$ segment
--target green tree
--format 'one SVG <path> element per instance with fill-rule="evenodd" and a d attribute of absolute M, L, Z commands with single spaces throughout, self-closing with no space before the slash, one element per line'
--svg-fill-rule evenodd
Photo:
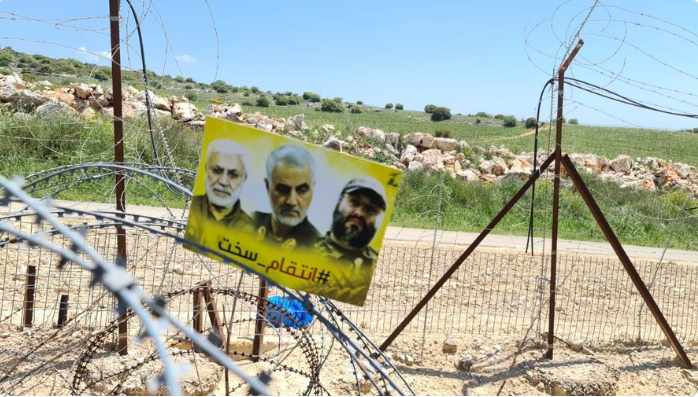
<path fill-rule="evenodd" d="M 174 80 L 179 83 L 184 83 L 185 81 L 184 77 L 180 75 L 179 75 L 175 77 Z"/>
<path fill-rule="evenodd" d="M 103 66 L 101 67 L 100 67 L 94 72 L 93 77 L 98 80 L 102 81 L 106 81 L 110 79 L 111 79 L 112 74 L 111 67 Z"/>
<path fill-rule="evenodd" d="M 388 103 L 385 105 L 385 109 L 393 109 L 393 105 L 394 107 L 393 103 Z"/>
<path fill-rule="evenodd" d="M 502 119 L 504 128 L 505 127 L 516 127 L 517 123 L 517 120 L 515 116 L 511 115 L 507 116 L 503 116 Z"/>
<path fill-rule="evenodd" d="M 263 95 L 258 98 L 257 97 L 256 104 L 257 106 L 262 107 L 269 107 L 269 106 L 271 103 L 270 99 L 266 96 Z"/>
<path fill-rule="evenodd" d="M 429 114 L 433 113 L 436 108 L 436 106 L 432 104 L 429 104 L 425 106 L 424 111 Z"/>
<path fill-rule="evenodd" d="M 320 110 L 326 112 L 331 112 L 342 113 L 344 110 L 342 104 L 330 99 L 323 99 L 322 102 Z"/>
<path fill-rule="evenodd" d="M 400 103 L 396 103 L 395 106 L 395 110 L 402 110 L 404 109 L 404 105 Z"/>
<path fill-rule="evenodd" d="M 311 92 L 304 92 L 303 97 L 303 99 L 308 101 L 310 102 L 317 103 L 321 101 L 321 98 L 319 94 Z"/>
<path fill-rule="evenodd" d="M 362 108 L 361 106 L 357 104 L 354 104 L 350 106 L 350 113 L 358 114 L 362 113 Z"/>
<path fill-rule="evenodd" d="M 431 120 L 436 122 L 451 119 L 451 113 L 449 108 L 443 107 L 436 107 L 432 113 L 431 114 Z"/>
<path fill-rule="evenodd" d="M 569 124 L 573 124 L 575 125 L 579 124 L 579 123 L 578 119 L 574 118 L 573 118 L 569 120 Z"/>
<path fill-rule="evenodd" d="M 229 85 L 223 80 L 217 80 L 212 83 L 211 84 L 211 88 L 215 91 L 219 93 L 227 93 L 229 90 Z"/>
<path fill-rule="evenodd" d="M 536 127 L 537 123 L 537 122 L 536 118 L 532 117 L 529 117 L 525 122 L 525 127 L 529 129 L 534 128 Z"/>

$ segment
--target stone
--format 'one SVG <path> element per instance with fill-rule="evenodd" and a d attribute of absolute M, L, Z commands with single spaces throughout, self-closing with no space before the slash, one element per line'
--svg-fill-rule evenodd
<path fill-rule="evenodd" d="M 408 172 L 409 171 L 421 171 L 425 168 L 424 167 L 420 162 L 416 161 L 411 161 L 407 167 Z"/>
<path fill-rule="evenodd" d="M 630 174 L 632 170 L 633 162 L 629 156 L 625 155 L 618 155 L 615 159 L 611 161 L 611 167 L 615 173 L 622 173 L 626 175 Z"/>
<path fill-rule="evenodd" d="M 388 144 L 393 145 L 393 146 L 397 145 L 400 139 L 400 134 L 398 133 L 386 133 L 385 138 L 385 143 Z"/>
<path fill-rule="evenodd" d="M 427 149 L 431 149 L 433 146 L 434 137 L 429 134 L 421 132 L 414 132 L 404 136 L 403 140 L 412 145 L 418 148 Z"/>
<path fill-rule="evenodd" d="M 458 142 L 454 139 L 448 138 L 437 137 L 433 139 L 433 147 L 444 152 L 458 150 L 459 148 Z"/>
<path fill-rule="evenodd" d="M 459 359 L 457 366 L 458 369 L 462 371 L 469 372 L 471 371 L 471 368 L 474 362 L 473 358 L 472 356 L 468 354 L 463 354 Z"/>
<path fill-rule="evenodd" d="M 324 131 L 323 132 L 327 134 L 334 133 L 335 129 L 335 128 L 333 125 L 329 124 L 325 124 L 320 128 Z"/>
<path fill-rule="evenodd" d="M 194 119 L 197 110 L 196 106 L 190 103 L 180 102 L 174 104 L 172 111 L 172 117 L 176 120 L 184 121 L 188 121 Z"/>
<path fill-rule="evenodd" d="M 479 176 L 478 175 L 475 171 L 468 169 L 469 170 L 456 171 L 456 175 L 457 179 L 462 181 L 473 182 L 479 180 Z"/>
<path fill-rule="evenodd" d="M 581 352 L 583 347 L 584 347 L 584 341 L 579 339 L 577 339 L 572 341 L 571 341 L 569 346 L 570 346 L 571 349 L 576 352 Z"/>
<path fill-rule="evenodd" d="M 386 140 L 385 133 L 381 130 L 377 129 L 373 129 L 370 134 L 369 137 L 372 141 L 383 144 L 387 141 Z"/>
<path fill-rule="evenodd" d="M 37 107 L 34 112 L 34 116 L 41 118 L 66 117 L 70 117 L 75 116 L 78 114 L 74 109 L 67 104 L 55 101 L 51 101 Z"/>
<path fill-rule="evenodd" d="M 415 360 L 413 356 L 409 354 L 407 354 L 406 353 L 404 362 L 406 366 L 411 366 L 415 364 Z"/>
<path fill-rule="evenodd" d="M 414 159 L 415 155 L 419 153 L 418 149 L 414 146 L 410 144 L 408 144 L 403 151 L 400 157 L 400 162 L 407 164 L 411 162 Z"/>
<path fill-rule="evenodd" d="M 92 90 L 89 85 L 83 83 L 79 83 L 77 84 L 73 84 L 72 87 L 74 90 L 74 94 L 77 98 L 82 99 L 88 99 L 92 94 Z"/>
<path fill-rule="evenodd" d="M 449 354 L 453 354 L 457 352 L 458 348 L 458 344 L 456 340 L 452 338 L 447 338 L 443 343 L 443 352 Z"/>
<path fill-rule="evenodd" d="M 335 137 L 330 137 L 324 144 L 323 142 L 323 147 L 337 151 L 342 152 L 343 142 Z"/>

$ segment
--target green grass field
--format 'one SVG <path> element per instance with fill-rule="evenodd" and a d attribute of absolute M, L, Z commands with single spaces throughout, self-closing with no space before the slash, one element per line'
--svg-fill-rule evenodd
<path fill-rule="evenodd" d="M 303 113 L 310 130 L 319 130 L 323 124 L 333 124 L 340 135 L 346 137 L 362 126 L 403 134 L 412 132 L 445 133 L 458 140 L 464 140 L 472 147 L 503 146 L 516 153 L 533 151 L 535 136 L 519 122 L 517 127 L 505 128 L 499 118 L 454 114 L 450 120 L 432 122 L 426 112 L 411 110 L 398 111 L 367 105 L 362 106 L 362 113 L 329 113 L 316 110 L 317 105 L 304 102 L 299 105 L 259 107 L 252 106 L 260 95 L 271 97 L 271 93 L 254 93 L 245 87 L 226 93 L 215 92 L 209 85 L 163 76 L 150 76 L 150 88 L 161 97 L 186 96 L 202 111 L 210 100 L 242 104 L 244 113 L 258 112 L 271 117 L 287 117 Z M 6 105 L 0 109 L 0 173 L 6 177 L 21 176 L 62 165 L 113 160 L 113 136 L 111 123 L 103 119 L 88 121 L 73 119 L 42 119 L 12 112 Z M 480 231 L 514 194 L 522 182 L 501 184 L 463 183 L 444 176 L 425 173 L 408 173 L 401 187 L 392 221 L 393 225 L 427 228 L 439 227 L 447 230 Z M 696 199 L 681 192 L 665 192 L 651 193 L 620 188 L 587 175 L 587 180 L 599 204 L 623 242 L 640 245 L 698 250 L 698 216 Z M 621 154 L 637 157 L 651 157 L 698 166 L 698 133 L 665 131 L 635 128 L 604 127 L 564 124 L 563 129 L 563 151 L 567 153 L 592 153 L 611 159 Z M 158 119 L 155 139 L 163 163 L 170 164 L 161 135 L 165 136 L 169 150 L 176 166 L 189 169 L 196 169 L 203 131 L 190 129 L 170 119 Z M 561 237 L 582 240 L 604 240 L 577 193 L 565 186 L 562 193 L 560 231 Z M 125 161 L 154 164 L 155 159 L 145 118 L 125 119 Z M 182 207 L 184 200 L 149 180 L 134 178 L 128 184 L 128 203 Z M 114 201 L 112 179 L 77 185 L 61 193 L 57 198 L 87 201 Z M 529 196 L 523 199 L 497 228 L 499 233 L 527 235 L 530 200 Z M 549 229 L 551 188 L 549 182 L 540 182 L 536 192 L 535 229 L 539 235 Z M 29 80 L 46 79 L 58 85 L 88 81 L 85 77 L 67 77 L 64 72 L 55 76 L 27 76 Z M 553 147 L 551 132 L 546 124 L 541 130 L 538 139 L 541 151 Z M 137 74 L 130 72 L 125 75 L 125 83 L 142 90 L 143 85 Z M 63 60 L 59 66 L 79 69 L 77 63 Z M 440 188 L 443 200 L 439 203 L 436 193 Z M 99 81 L 105 89 L 111 84 L 107 81 Z"/>

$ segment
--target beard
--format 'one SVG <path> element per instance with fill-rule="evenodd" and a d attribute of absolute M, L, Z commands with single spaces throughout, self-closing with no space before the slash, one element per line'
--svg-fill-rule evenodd
<path fill-rule="evenodd" d="M 219 187 L 216 187 L 206 180 L 206 191 L 207 197 L 210 203 L 215 206 L 225 208 L 232 208 L 239 199 L 241 195 L 242 191 L 242 187 L 232 191 L 229 189 L 223 189 Z M 229 194 L 225 197 L 220 197 L 216 195 L 216 191 L 220 192 L 221 190 Z"/>
<path fill-rule="evenodd" d="M 368 225 L 363 218 L 352 216 L 350 217 L 361 222 L 363 226 L 360 232 L 356 227 L 344 225 L 346 221 L 349 217 L 345 218 L 336 208 L 333 215 L 332 229 L 332 233 L 336 239 L 343 243 L 343 244 L 356 249 L 364 249 L 371 241 L 376 233 L 376 229 L 374 225 Z"/>
<path fill-rule="evenodd" d="M 305 218 L 305 214 L 297 207 L 284 205 L 281 209 L 281 214 L 278 214 L 273 211 L 272 212 L 273 217 L 282 225 L 288 227 L 294 227 L 302 223 Z M 298 212 L 299 216 L 288 216 L 283 214 L 285 212 L 289 212 L 294 211 Z M 273 202 L 272 207 L 273 209 Z"/>

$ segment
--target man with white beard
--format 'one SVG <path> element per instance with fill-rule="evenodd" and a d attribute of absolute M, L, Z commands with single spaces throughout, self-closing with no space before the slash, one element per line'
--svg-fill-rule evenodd
<path fill-rule="evenodd" d="M 231 233 L 242 232 L 252 233 L 254 229 L 251 217 L 243 211 L 239 200 L 247 177 L 248 154 L 243 146 L 238 143 L 228 139 L 216 139 L 209 144 L 206 155 L 206 172 L 205 176 L 206 194 L 193 197 L 191 204 L 185 238 L 203 245 L 207 246 L 205 239 L 206 234 L 205 225 L 210 222 L 215 222 L 231 230 Z"/>
<path fill-rule="evenodd" d="M 265 184 L 268 192 L 272 213 L 255 212 L 253 216 L 256 229 L 257 239 L 266 241 L 279 246 L 285 251 L 290 251 L 297 247 L 307 249 L 312 248 L 314 244 L 322 236 L 307 218 L 307 211 L 313 197 L 316 170 L 314 160 L 308 151 L 301 146 L 285 145 L 274 150 L 267 159 Z"/>

